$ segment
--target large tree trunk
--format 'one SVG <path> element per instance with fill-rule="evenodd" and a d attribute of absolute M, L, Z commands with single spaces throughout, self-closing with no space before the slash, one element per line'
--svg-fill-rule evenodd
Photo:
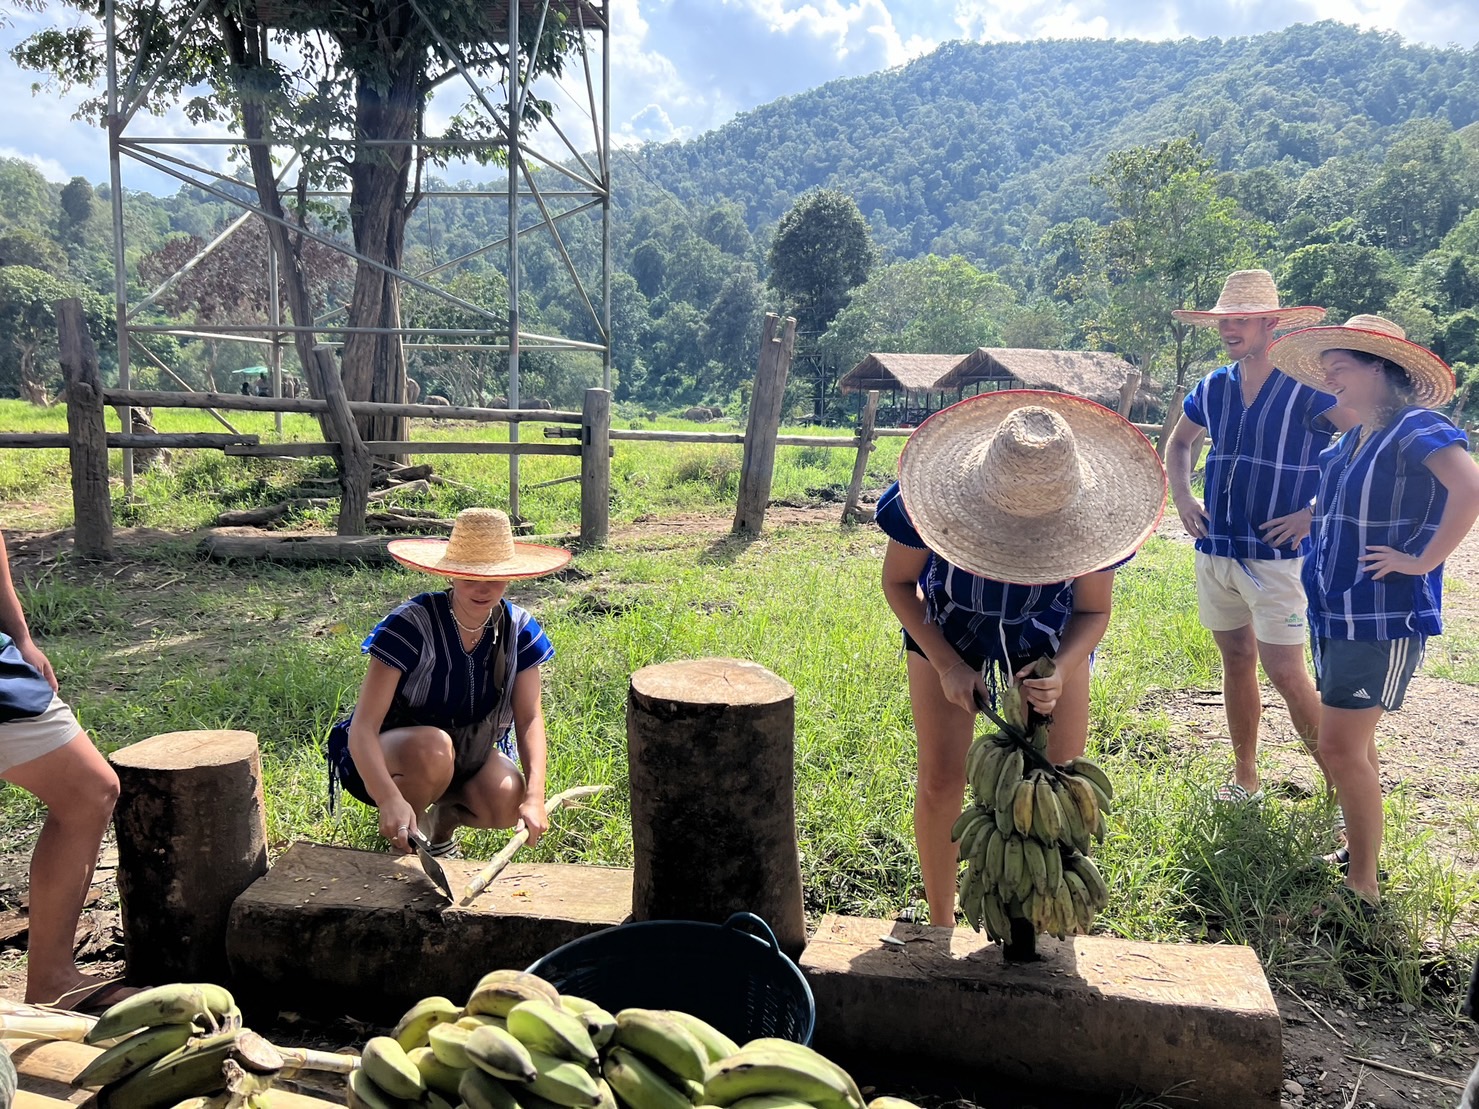
<path fill-rule="evenodd" d="M 45 408 L 50 406 L 51 401 L 44 383 L 34 377 L 36 344 L 20 343 L 20 363 L 19 367 L 20 377 L 20 386 L 22 397 L 34 405 Z"/>
<path fill-rule="evenodd" d="M 393 145 L 367 146 L 358 151 L 351 172 L 351 211 L 355 248 L 366 258 L 395 270 L 403 263 L 407 195 L 413 156 L 410 140 L 416 136 L 419 98 L 419 58 L 409 51 L 387 90 L 377 88 L 363 77 L 357 84 L 357 133 L 372 140 L 404 140 Z M 404 403 L 406 394 L 406 361 L 400 335 L 356 333 L 346 336 L 342 372 L 349 399 Z M 351 325 L 394 329 L 401 325 L 399 280 L 377 266 L 359 263 L 348 315 Z M 356 420 L 362 437 L 368 440 L 400 440 L 406 437 L 407 419 L 400 416 L 362 416 Z"/>

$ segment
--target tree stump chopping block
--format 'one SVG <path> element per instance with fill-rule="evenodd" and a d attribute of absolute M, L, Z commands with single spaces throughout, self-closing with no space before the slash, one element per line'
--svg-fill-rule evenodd
<path fill-rule="evenodd" d="M 785 952 L 796 958 L 806 943 L 794 806 L 794 691 L 790 685 L 761 666 L 742 660 L 714 658 L 668 662 L 643 668 L 631 676 L 627 721 L 634 859 L 633 919 L 682 919 L 721 923 L 736 911 L 750 911 L 767 920 Z"/>
<path fill-rule="evenodd" d="M 115 752 L 110 758 L 121 782 L 114 819 L 118 845 L 118 886 L 129 981 L 143 985 L 185 981 L 227 982 L 226 929 L 233 900 L 267 871 L 266 835 L 259 747 L 255 733 L 235 730 L 201 730 L 161 734 Z"/>

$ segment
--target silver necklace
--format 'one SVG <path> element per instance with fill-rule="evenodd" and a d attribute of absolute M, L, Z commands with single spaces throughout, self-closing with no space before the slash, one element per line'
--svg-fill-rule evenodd
<path fill-rule="evenodd" d="M 490 608 L 488 614 L 483 623 L 470 626 L 463 624 L 457 616 L 455 594 L 449 590 L 449 607 L 453 616 L 454 622 L 464 634 L 472 635 L 484 633 L 492 621 L 493 612 L 496 605 Z"/>

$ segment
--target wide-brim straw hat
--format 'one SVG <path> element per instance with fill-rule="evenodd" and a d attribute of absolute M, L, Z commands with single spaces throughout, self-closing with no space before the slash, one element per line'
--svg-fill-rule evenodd
<path fill-rule="evenodd" d="M 1326 309 L 1316 306 L 1280 307 L 1277 290 L 1272 275 L 1265 269 L 1235 271 L 1226 280 L 1216 305 L 1210 310 L 1174 310 L 1171 315 L 1177 320 L 1201 326 L 1214 326 L 1222 319 L 1232 317 L 1270 317 L 1276 320 L 1280 328 L 1303 327 L 1319 323 L 1326 316 Z"/>
<path fill-rule="evenodd" d="M 1046 584 L 1068 580 L 1112 565 L 1134 553 L 1156 529 L 1166 503 L 1167 475 L 1153 445 L 1137 428 L 1111 410 L 1081 397 L 1048 391 L 1014 390 L 979 394 L 932 415 L 914 431 L 901 453 L 899 477 L 907 513 L 926 546 L 949 562 L 975 575 L 1014 584 Z"/>
<path fill-rule="evenodd" d="M 1269 348 L 1269 358 L 1283 372 L 1322 391 L 1327 388 L 1327 379 L 1320 359 L 1324 352 L 1337 349 L 1355 350 L 1383 357 L 1402 367 L 1410 381 L 1414 403 L 1431 409 L 1449 403 L 1455 393 L 1455 374 L 1443 359 L 1428 349 L 1407 339 L 1401 326 L 1378 315 L 1362 314 L 1351 317 L 1344 325 L 1313 327 L 1294 332 L 1275 341 Z"/>
<path fill-rule="evenodd" d="M 535 577 L 556 571 L 570 561 L 573 553 L 564 549 L 514 541 L 509 517 L 501 510 L 471 507 L 458 513 L 449 538 L 418 538 L 393 540 L 387 546 L 388 552 L 398 562 L 426 572 L 458 579 L 498 581 Z"/>

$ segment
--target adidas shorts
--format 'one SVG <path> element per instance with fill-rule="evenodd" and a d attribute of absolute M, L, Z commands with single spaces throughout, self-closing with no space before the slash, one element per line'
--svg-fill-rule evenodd
<path fill-rule="evenodd" d="M 1390 712 L 1400 708 L 1411 678 L 1424 657 L 1426 636 L 1388 640 L 1348 640 L 1320 637 L 1316 645 L 1317 686 L 1322 704 L 1341 709 L 1365 709 L 1379 706 Z"/>

